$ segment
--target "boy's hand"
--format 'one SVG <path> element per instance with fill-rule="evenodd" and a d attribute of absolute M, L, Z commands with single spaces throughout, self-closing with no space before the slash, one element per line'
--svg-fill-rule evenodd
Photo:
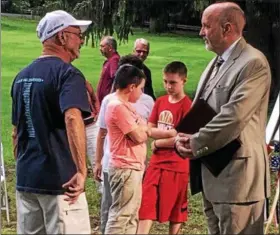
<path fill-rule="evenodd" d="M 151 149 L 153 153 L 158 149 L 155 144 L 155 140 L 151 142 Z"/>
<path fill-rule="evenodd" d="M 96 163 L 95 165 L 94 172 L 94 179 L 100 182 L 103 180 L 101 178 L 102 174 L 102 165 L 100 163 Z"/>
<path fill-rule="evenodd" d="M 170 137 L 176 137 L 178 133 L 177 133 L 176 129 L 173 129 L 173 128 L 169 130 L 170 134 Z"/>
<path fill-rule="evenodd" d="M 147 126 L 147 131 L 146 131 L 149 138 L 152 134 L 152 128 L 151 128 Z"/>
<path fill-rule="evenodd" d="M 145 133 L 149 136 L 147 137 L 150 137 L 152 133 L 152 131 L 150 127 L 149 128 L 147 124 L 141 124 L 143 123 L 137 125 L 140 125 L 138 126 L 142 128 L 144 132 L 147 132 Z"/>

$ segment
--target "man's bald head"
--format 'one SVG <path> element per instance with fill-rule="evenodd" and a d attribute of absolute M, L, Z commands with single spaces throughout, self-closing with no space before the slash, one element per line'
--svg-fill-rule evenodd
<path fill-rule="evenodd" d="M 242 33 L 245 25 L 245 18 L 244 13 L 240 7 L 237 4 L 229 2 L 223 2 L 221 3 L 216 3 L 211 5 L 204 10 L 201 21 L 202 27 L 200 31 L 200 36 L 205 40 L 206 49 L 214 52 L 219 55 L 220 55 L 228 48 L 237 40 L 242 37 Z"/>
<path fill-rule="evenodd" d="M 206 13 L 207 12 L 214 15 L 219 22 L 221 26 L 223 26 L 227 23 L 229 23 L 233 25 L 237 35 L 242 35 L 246 22 L 246 18 L 244 12 L 240 7 L 238 4 L 231 2 L 222 2 L 220 3 L 215 3 L 206 8 L 204 12 Z"/>

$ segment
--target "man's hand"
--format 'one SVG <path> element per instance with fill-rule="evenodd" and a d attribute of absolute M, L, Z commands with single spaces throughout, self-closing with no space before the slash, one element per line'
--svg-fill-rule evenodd
<path fill-rule="evenodd" d="M 69 204 L 74 204 L 77 200 L 80 194 L 84 192 L 84 191 L 86 176 L 80 173 L 76 173 L 69 181 L 62 185 L 63 188 L 67 190 L 67 192 L 65 192 L 65 195 L 68 196 L 65 200 L 64 198 L 65 201 L 69 201 Z"/>
<path fill-rule="evenodd" d="M 190 141 L 191 135 L 183 133 L 178 133 L 175 140 L 175 146 L 178 152 L 182 157 L 189 158 L 193 157 L 193 153 L 190 146 Z"/>
<path fill-rule="evenodd" d="M 94 179 L 100 182 L 103 180 L 101 178 L 102 174 L 102 165 L 100 163 L 96 163 L 94 169 Z"/>

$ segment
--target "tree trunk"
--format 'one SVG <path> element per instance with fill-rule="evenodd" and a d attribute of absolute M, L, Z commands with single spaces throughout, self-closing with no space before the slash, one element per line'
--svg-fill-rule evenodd
<path fill-rule="evenodd" d="M 158 18 L 156 18 L 150 17 L 150 21 L 149 30 L 150 33 L 157 33 L 161 30 L 159 30 L 160 26 L 160 22 L 159 22 Z"/>
<path fill-rule="evenodd" d="M 152 1 L 149 0 L 151 5 L 148 5 L 149 11 L 149 18 L 150 24 L 149 29 L 150 33 L 160 33 L 164 32 L 167 28 L 167 24 L 169 20 L 168 10 L 169 2 L 170 1 L 160 1 L 156 0 Z"/>
<path fill-rule="evenodd" d="M 161 33 L 166 31 L 167 29 L 167 23 L 168 23 L 166 19 L 165 19 L 161 16 L 156 18 L 154 17 L 150 17 L 150 21 L 149 32 L 152 33 Z"/>

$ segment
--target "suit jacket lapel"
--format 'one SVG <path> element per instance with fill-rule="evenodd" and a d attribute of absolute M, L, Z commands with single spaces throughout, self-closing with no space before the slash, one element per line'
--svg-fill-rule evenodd
<path fill-rule="evenodd" d="M 214 88 L 217 84 L 224 76 L 227 71 L 235 62 L 235 61 L 240 55 L 242 51 L 245 47 L 246 46 L 246 42 L 244 38 L 241 38 L 239 42 L 238 42 L 230 56 L 223 66 L 221 68 L 218 73 L 216 78 L 214 78 L 214 82 L 212 84 L 209 88 L 209 92 L 207 92 L 207 94 L 205 98 L 205 100 L 207 100 L 211 94 Z"/>
<path fill-rule="evenodd" d="M 211 75 L 215 62 L 217 59 L 217 57 L 216 57 L 211 60 L 202 74 L 200 80 L 198 84 L 197 89 L 194 100 L 193 99 L 192 105 L 199 99 L 204 88 L 208 80 L 210 75 Z"/>

